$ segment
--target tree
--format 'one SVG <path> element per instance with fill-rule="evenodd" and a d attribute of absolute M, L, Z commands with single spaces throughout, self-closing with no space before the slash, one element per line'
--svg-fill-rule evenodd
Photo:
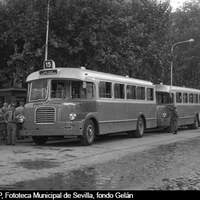
<path fill-rule="evenodd" d="M 161 79 L 164 81 L 168 55 L 166 50 L 168 47 L 168 43 L 169 20 L 171 9 L 168 1 L 144 0 L 63 0 L 51 0 L 50 16 L 49 53 L 48 58 L 54 60 L 57 67 L 74 67 L 85 66 L 90 69 L 124 75 L 128 75 L 157 82 Z M 5 5 L 0 6 L 1 11 L 0 16 L 4 20 L 0 22 L 0 48 L 3 58 L 0 73 L 2 83 L 6 83 L 2 86 L 16 86 L 23 82 L 29 73 L 42 68 L 42 63 L 44 59 L 44 48 L 46 28 L 46 18 L 47 0 L 43 1 L 39 0 L 8 0 Z"/>
<path fill-rule="evenodd" d="M 42 15 L 45 11 L 45 4 L 40 2 L 36 0 L 32 1 L 33 0 L 7 0 L 5 4 L 0 6 L 1 12 L 0 11 L 1 19 L 0 26 L 0 32 L 1 36 L 0 41 L 0 49 L 2 57 L 0 76 L 5 78 L 1 79 L 2 87 L 17 87 L 23 83 L 24 83 L 26 78 L 29 73 L 36 69 L 40 69 L 36 65 L 40 66 L 42 63 L 41 55 L 44 48 L 43 40 L 45 39 L 45 16 Z"/>
<path fill-rule="evenodd" d="M 199 22 L 200 18 L 200 0 L 190 1 L 186 2 L 183 7 L 173 14 L 172 18 L 171 33 L 170 38 L 171 36 L 172 43 L 187 40 L 192 38 L 196 41 L 190 44 L 188 43 L 177 45 L 174 50 L 174 77 L 173 81 L 175 85 L 184 86 L 195 88 L 200 88 L 199 78 L 200 76 L 200 57 L 199 53 L 200 49 L 200 36 L 199 34 L 200 30 L 200 26 Z"/>
<path fill-rule="evenodd" d="M 103 0 L 82 1 L 69 1 L 65 3 L 61 1 L 53 7 L 54 17 L 51 21 L 51 44 L 54 48 L 50 47 L 51 51 L 51 58 L 57 59 L 56 63 L 61 66 L 78 66 L 82 65 L 88 68 L 108 72 L 122 74 L 129 74 L 137 78 L 149 79 L 153 81 L 157 81 L 165 68 L 165 62 L 166 54 L 163 48 L 166 48 L 168 28 L 169 26 L 169 17 L 171 10 L 168 2 L 160 3 L 149 0 L 129 1 L 117 0 L 113 1 Z"/>

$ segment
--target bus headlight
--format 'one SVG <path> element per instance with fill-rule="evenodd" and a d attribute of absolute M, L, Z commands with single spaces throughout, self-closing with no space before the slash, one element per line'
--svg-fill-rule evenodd
<path fill-rule="evenodd" d="M 75 119 L 77 115 L 75 113 L 71 113 L 69 116 L 69 118 L 71 121 L 75 120 Z"/>
<path fill-rule="evenodd" d="M 25 117 L 23 115 L 19 115 L 17 118 L 17 120 L 19 123 L 23 123 L 25 121 Z"/>

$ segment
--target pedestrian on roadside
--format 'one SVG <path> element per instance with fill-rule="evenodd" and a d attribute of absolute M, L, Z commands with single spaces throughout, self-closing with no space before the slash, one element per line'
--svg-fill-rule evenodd
<path fill-rule="evenodd" d="M 9 105 L 6 101 L 3 105 L 2 110 L 4 114 L 9 110 Z"/>
<path fill-rule="evenodd" d="M 17 119 L 20 119 L 18 118 L 23 115 L 24 106 L 24 102 L 21 101 L 19 106 L 17 107 L 15 111 L 16 111 Z M 21 135 L 20 134 L 20 130 L 22 130 L 22 123 L 18 120 L 17 121 L 16 127 L 17 125 L 16 135 L 17 139 L 23 139 Z"/>
<path fill-rule="evenodd" d="M 16 112 L 19 114 L 23 114 L 24 106 L 24 102 L 22 101 L 20 101 L 19 105 L 16 109 Z"/>
<path fill-rule="evenodd" d="M 15 105 L 13 102 L 10 106 L 10 110 L 5 113 L 4 118 L 7 125 L 7 144 L 10 145 L 15 145 L 16 141 L 16 120 L 17 122 L 16 116 Z"/>
<path fill-rule="evenodd" d="M 173 135 L 174 134 L 177 134 L 178 130 L 178 118 L 177 107 L 176 109 L 175 105 L 171 104 L 173 105 L 169 105 L 168 108 L 170 112 L 170 126 L 172 130 Z"/>
<path fill-rule="evenodd" d="M 0 139 L 3 144 L 3 140 L 6 144 L 6 126 L 4 118 L 4 114 L 2 108 L 0 108 Z"/>

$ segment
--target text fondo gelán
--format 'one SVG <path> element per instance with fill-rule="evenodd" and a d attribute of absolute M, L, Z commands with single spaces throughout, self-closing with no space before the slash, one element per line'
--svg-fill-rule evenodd
<path fill-rule="evenodd" d="M 105 192 L 107 191 L 101 192 L 66 192 L 62 191 L 64 192 L 4 192 L 4 198 L 7 199 L 49 199 L 66 199 L 70 198 L 77 199 L 81 198 L 98 199 L 108 198 L 112 199 L 117 198 L 117 199 L 124 198 L 133 198 L 134 196 L 132 193 L 128 192 L 118 191 L 114 192 Z"/>

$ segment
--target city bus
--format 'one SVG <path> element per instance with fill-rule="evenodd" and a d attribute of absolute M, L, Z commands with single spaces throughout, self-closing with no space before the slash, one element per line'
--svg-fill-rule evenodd
<path fill-rule="evenodd" d="M 155 87 L 156 94 L 157 110 L 157 126 L 161 128 L 166 128 L 171 133 L 172 129 L 170 125 L 170 112 L 168 108 L 171 104 L 174 104 L 177 109 L 177 112 L 179 117 L 178 122 L 178 126 L 187 126 L 190 128 L 194 129 L 198 128 L 199 124 L 200 110 L 200 90 L 196 89 L 189 88 L 183 87 L 172 86 L 160 84 L 156 84 Z"/>
<path fill-rule="evenodd" d="M 155 87 L 152 82 L 132 78 L 89 70 L 82 68 L 56 68 L 53 64 L 53 67 L 49 67 L 39 71 L 34 72 L 27 77 L 28 88 L 27 101 L 24 110 L 25 121 L 23 123 L 23 130 L 25 135 L 31 136 L 36 144 L 45 144 L 50 136 L 77 136 L 80 140 L 81 144 L 86 145 L 91 145 L 97 136 L 105 134 L 121 132 L 127 132 L 129 136 L 139 138 L 143 136 L 145 129 L 155 128 L 157 126 L 156 117 L 156 108 Z"/>

